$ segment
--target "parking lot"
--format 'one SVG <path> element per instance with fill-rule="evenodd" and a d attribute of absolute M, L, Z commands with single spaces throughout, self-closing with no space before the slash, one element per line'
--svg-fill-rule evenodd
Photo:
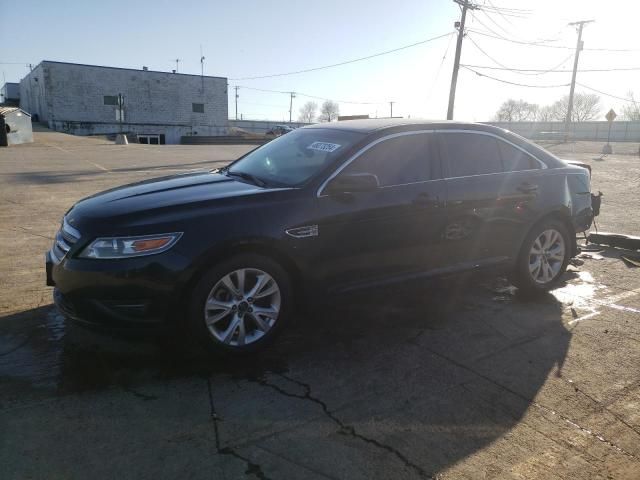
<path fill-rule="evenodd" d="M 52 289 L 45 286 L 44 258 L 63 214 L 76 200 L 104 189 L 153 177 L 224 165 L 253 146 L 114 145 L 105 140 L 38 131 L 35 144 L 0 149 L 0 478 L 237 478 L 284 479 L 493 478 L 632 479 L 640 477 L 640 270 L 620 260 L 620 251 L 609 247 L 569 268 L 564 286 L 536 301 L 521 298 L 501 279 L 481 277 L 407 285 L 328 299 L 316 313 L 300 319 L 270 349 L 252 358 L 210 358 L 181 339 L 168 338 L 133 340 L 97 334 L 66 323 L 51 304 Z M 577 159 L 592 164 L 594 190 L 604 191 L 599 230 L 640 235 L 640 161 L 637 144 L 614 144 L 615 154 L 599 160 L 602 144 L 584 143 L 548 146 L 562 157 Z"/>

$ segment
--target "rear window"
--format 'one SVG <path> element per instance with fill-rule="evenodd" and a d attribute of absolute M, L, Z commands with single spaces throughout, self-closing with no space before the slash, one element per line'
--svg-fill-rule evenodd
<path fill-rule="evenodd" d="M 448 133 L 444 132 L 441 136 L 443 148 L 444 148 L 449 170 L 449 177 L 460 177 L 484 174 L 499 173 L 503 171 L 501 158 L 496 138 L 488 135 L 472 133 L 460 133 L 462 132 Z"/>
<path fill-rule="evenodd" d="M 498 141 L 498 144 L 504 168 L 506 172 L 528 170 L 537 168 L 537 163 L 530 155 L 515 147 L 503 141 Z"/>

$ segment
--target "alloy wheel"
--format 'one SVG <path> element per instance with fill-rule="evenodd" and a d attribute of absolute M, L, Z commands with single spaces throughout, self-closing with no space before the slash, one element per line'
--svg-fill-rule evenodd
<path fill-rule="evenodd" d="M 550 282 L 557 276 L 561 269 L 565 260 L 566 251 L 564 238 L 561 233 L 554 229 L 547 229 L 540 234 L 534 241 L 529 254 L 529 272 L 534 281 L 539 284 L 546 284 Z"/>
<path fill-rule="evenodd" d="M 273 277 L 264 271 L 253 268 L 242 268 L 229 273 L 220 279 L 211 290 L 207 298 L 204 309 L 204 320 L 209 331 L 219 342 L 231 346 L 239 347 L 251 344 L 257 341 L 270 331 L 274 326 L 280 313 L 281 303 L 281 294 L 279 286 Z"/>

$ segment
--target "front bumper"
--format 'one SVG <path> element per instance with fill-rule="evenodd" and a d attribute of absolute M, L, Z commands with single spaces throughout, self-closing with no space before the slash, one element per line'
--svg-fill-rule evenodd
<path fill-rule="evenodd" d="M 55 256 L 48 252 L 46 256 L 46 267 L 47 285 L 54 286 L 54 302 L 59 310 L 65 317 L 82 324 L 116 330 L 125 329 L 139 329 L 143 330 L 169 327 L 181 314 L 181 304 L 182 280 L 189 263 L 178 254 L 167 252 L 152 256 L 118 260 L 95 260 L 64 258 L 58 262 L 54 261 Z"/>

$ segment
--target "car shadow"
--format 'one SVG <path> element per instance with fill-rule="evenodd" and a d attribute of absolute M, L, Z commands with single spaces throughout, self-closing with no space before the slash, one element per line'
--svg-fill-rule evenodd
<path fill-rule="evenodd" d="M 501 438 L 518 424 L 551 374 L 560 377 L 571 337 L 561 321 L 562 306 L 551 294 L 535 299 L 499 294 L 482 279 L 472 278 L 419 285 L 390 287 L 328 298 L 316 310 L 295 321 L 271 348 L 250 357 L 214 360 L 186 340 L 176 341 L 176 337 L 144 342 L 93 334 L 66 322 L 50 305 L 0 318 L 0 377 L 6 386 L 4 395 L 35 399 L 99 391 L 114 387 L 145 397 L 139 387 L 153 382 L 194 377 L 208 378 L 216 389 L 230 381 L 256 383 L 287 394 L 285 387 L 273 386 L 284 378 L 307 387 L 307 397 L 323 404 L 338 430 L 356 432 L 352 425 L 383 417 L 388 428 L 382 437 L 402 435 L 413 448 L 403 454 L 418 477 L 437 473 Z M 371 442 L 384 441 L 376 436 Z M 369 478 L 377 477 L 373 469 Z"/>

